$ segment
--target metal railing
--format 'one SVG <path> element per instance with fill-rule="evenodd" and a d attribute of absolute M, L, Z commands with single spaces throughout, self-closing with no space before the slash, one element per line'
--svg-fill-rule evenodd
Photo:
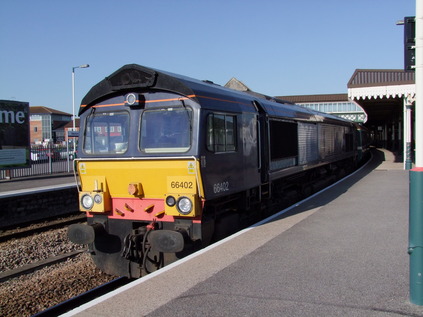
<path fill-rule="evenodd" d="M 21 168 L 5 170 L 0 170 L 0 180 L 4 179 L 21 178 L 19 177 L 35 176 L 56 174 L 63 173 L 73 173 L 73 165 L 74 153 L 72 149 L 65 146 L 51 145 L 44 146 L 42 145 L 31 145 L 30 156 L 31 166 L 27 168 Z"/>

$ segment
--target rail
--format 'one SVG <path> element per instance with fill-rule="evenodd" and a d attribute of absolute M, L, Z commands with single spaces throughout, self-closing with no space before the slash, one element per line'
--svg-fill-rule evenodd
<path fill-rule="evenodd" d="M 72 298 L 64 302 L 54 306 L 46 310 L 36 314 L 32 317 L 38 317 L 57 316 L 63 314 L 84 304 L 94 299 L 112 291 L 124 285 L 128 284 L 131 280 L 125 277 L 119 277 L 112 281 L 102 285 L 78 296 Z"/>
<path fill-rule="evenodd" d="M 83 252 L 87 252 L 86 248 L 63 254 L 51 257 L 47 259 L 25 265 L 25 266 L 10 270 L 0 273 L 0 283 L 7 281 L 13 278 L 17 277 L 34 272 L 43 268 L 47 266 L 50 266 L 57 263 L 66 261 L 70 258 L 74 257 Z"/>

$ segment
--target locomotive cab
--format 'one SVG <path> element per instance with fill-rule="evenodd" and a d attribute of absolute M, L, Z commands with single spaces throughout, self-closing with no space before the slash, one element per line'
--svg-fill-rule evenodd
<path fill-rule="evenodd" d="M 120 70 L 93 88 L 84 99 L 80 114 L 79 158 L 75 162 L 75 169 L 78 178 L 80 210 L 87 213 L 87 225 L 71 225 L 67 236 L 76 243 L 88 244 L 96 265 L 106 272 L 118 276 L 138 277 L 161 267 L 178 253 L 201 241 L 203 232 L 200 228 L 202 220 L 202 209 L 204 198 L 198 155 L 199 106 L 195 101 L 186 96 L 158 88 L 151 91 L 142 86 L 157 85 L 157 73 L 148 69 L 130 66 Z M 125 87 L 123 94 L 114 92 L 121 86 Z"/>

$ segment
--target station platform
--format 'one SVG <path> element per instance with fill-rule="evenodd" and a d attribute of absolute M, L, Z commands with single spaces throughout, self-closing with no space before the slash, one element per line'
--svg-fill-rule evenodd
<path fill-rule="evenodd" d="M 71 174 L 54 174 L 50 175 L 30 177 L 25 177 L 8 180 L 0 180 L 0 198 L 10 197 L 40 192 L 50 191 L 67 188 L 76 187 L 75 175 Z"/>
<path fill-rule="evenodd" d="M 147 276 L 133 282 L 63 315 L 84 317 L 105 316 L 423 316 L 423 307 L 409 303 L 408 211 L 409 173 L 403 169 L 403 163 L 395 163 L 391 154 L 382 150 L 376 150 L 373 160 L 359 171 L 325 190 L 257 224 Z"/>

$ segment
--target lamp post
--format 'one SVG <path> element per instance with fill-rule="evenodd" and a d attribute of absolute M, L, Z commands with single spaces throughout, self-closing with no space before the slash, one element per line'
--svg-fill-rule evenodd
<path fill-rule="evenodd" d="M 76 127 L 75 124 L 76 117 L 75 114 L 75 69 L 80 68 L 88 68 L 89 66 L 89 64 L 83 64 L 83 65 L 72 67 L 72 95 L 73 119 L 73 130 L 74 132 Z M 73 145 L 73 149 L 75 155 L 76 149 L 76 144 L 74 140 Z"/>

